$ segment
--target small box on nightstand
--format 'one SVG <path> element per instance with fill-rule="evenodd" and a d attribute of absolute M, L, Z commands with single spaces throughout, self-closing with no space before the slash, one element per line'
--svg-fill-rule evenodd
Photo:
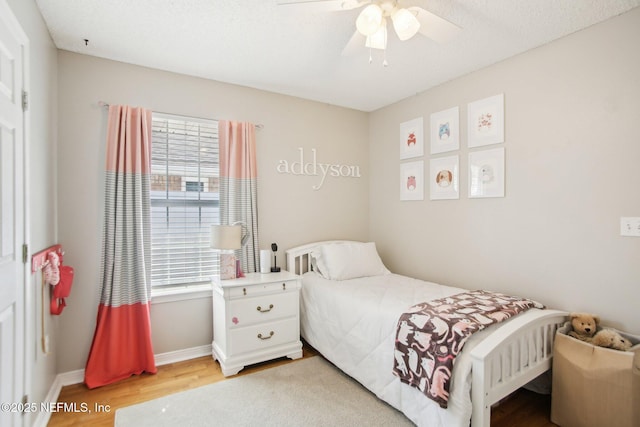
<path fill-rule="evenodd" d="M 231 279 L 236 279 L 236 259 L 234 254 L 224 253 L 220 253 L 220 279 L 226 280 Z"/>

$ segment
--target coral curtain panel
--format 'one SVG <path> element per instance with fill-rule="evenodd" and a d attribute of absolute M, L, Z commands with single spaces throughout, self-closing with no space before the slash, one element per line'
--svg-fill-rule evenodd
<path fill-rule="evenodd" d="M 89 389 L 112 383 L 141 372 L 156 373 L 150 326 L 150 192 L 151 138 L 151 112 L 141 108 L 113 105 L 109 109 L 107 136 L 105 186 L 105 208 L 101 268 L 101 299 L 98 307 L 96 328 L 85 371 L 85 382 Z"/>
<path fill-rule="evenodd" d="M 245 223 L 250 233 L 249 241 L 241 251 L 242 268 L 243 272 L 256 272 L 259 265 L 259 251 L 257 201 L 257 172 L 255 126 L 251 123 L 220 120 L 219 125 L 220 177 L 220 224 L 232 224 L 239 221 Z"/>

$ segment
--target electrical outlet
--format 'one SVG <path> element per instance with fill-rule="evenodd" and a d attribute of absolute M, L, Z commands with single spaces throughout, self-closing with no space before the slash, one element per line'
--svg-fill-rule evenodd
<path fill-rule="evenodd" d="M 625 236 L 640 237 L 640 217 L 620 217 L 620 235 Z"/>

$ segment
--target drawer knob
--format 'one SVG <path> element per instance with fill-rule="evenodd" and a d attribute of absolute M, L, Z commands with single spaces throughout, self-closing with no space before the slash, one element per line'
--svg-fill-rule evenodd
<path fill-rule="evenodd" d="M 272 338 L 273 334 L 274 336 L 274 331 L 270 331 L 269 336 L 263 337 L 263 336 L 260 332 L 256 337 L 262 340 L 266 340 Z"/>
<path fill-rule="evenodd" d="M 246 292 L 246 288 L 243 288 L 243 295 L 247 296 L 245 295 L 248 293 Z"/>
<path fill-rule="evenodd" d="M 257 306 L 257 311 L 262 312 L 260 313 L 265 313 L 271 311 L 274 307 L 274 305 L 272 304 L 270 304 L 268 309 L 262 309 L 262 307 L 261 306 Z"/>
<path fill-rule="evenodd" d="M 286 290 L 286 283 L 283 283 L 282 285 L 282 289 L 285 290 Z"/>

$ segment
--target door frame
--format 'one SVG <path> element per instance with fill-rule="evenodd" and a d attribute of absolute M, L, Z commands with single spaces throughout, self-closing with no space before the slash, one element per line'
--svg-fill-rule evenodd
<path fill-rule="evenodd" d="M 16 236 L 20 247 L 26 245 L 27 250 L 19 278 L 21 285 L 17 295 L 16 303 L 21 305 L 21 318 L 17 320 L 22 324 L 15 328 L 20 337 L 16 342 L 22 356 L 17 362 L 17 367 L 19 371 L 18 378 L 21 378 L 21 384 L 18 384 L 23 396 L 30 396 L 32 375 L 35 361 L 35 326 L 33 321 L 36 307 L 35 292 L 30 283 L 29 279 L 31 275 L 30 262 L 30 242 L 29 229 L 30 219 L 29 200 L 30 190 L 29 175 L 30 117 L 30 110 L 27 104 L 27 108 L 23 108 L 22 117 L 22 182 L 23 186 L 22 197 L 23 221 L 21 230 L 16 230 Z M 30 41 L 22 26 L 8 4 L 6 0 L 0 0 L 0 13 L 3 22 L 7 24 L 9 30 L 17 39 L 21 47 L 22 75 L 22 91 L 28 95 L 30 91 Z M 20 420 L 23 424 L 26 420 L 24 417 Z"/>

